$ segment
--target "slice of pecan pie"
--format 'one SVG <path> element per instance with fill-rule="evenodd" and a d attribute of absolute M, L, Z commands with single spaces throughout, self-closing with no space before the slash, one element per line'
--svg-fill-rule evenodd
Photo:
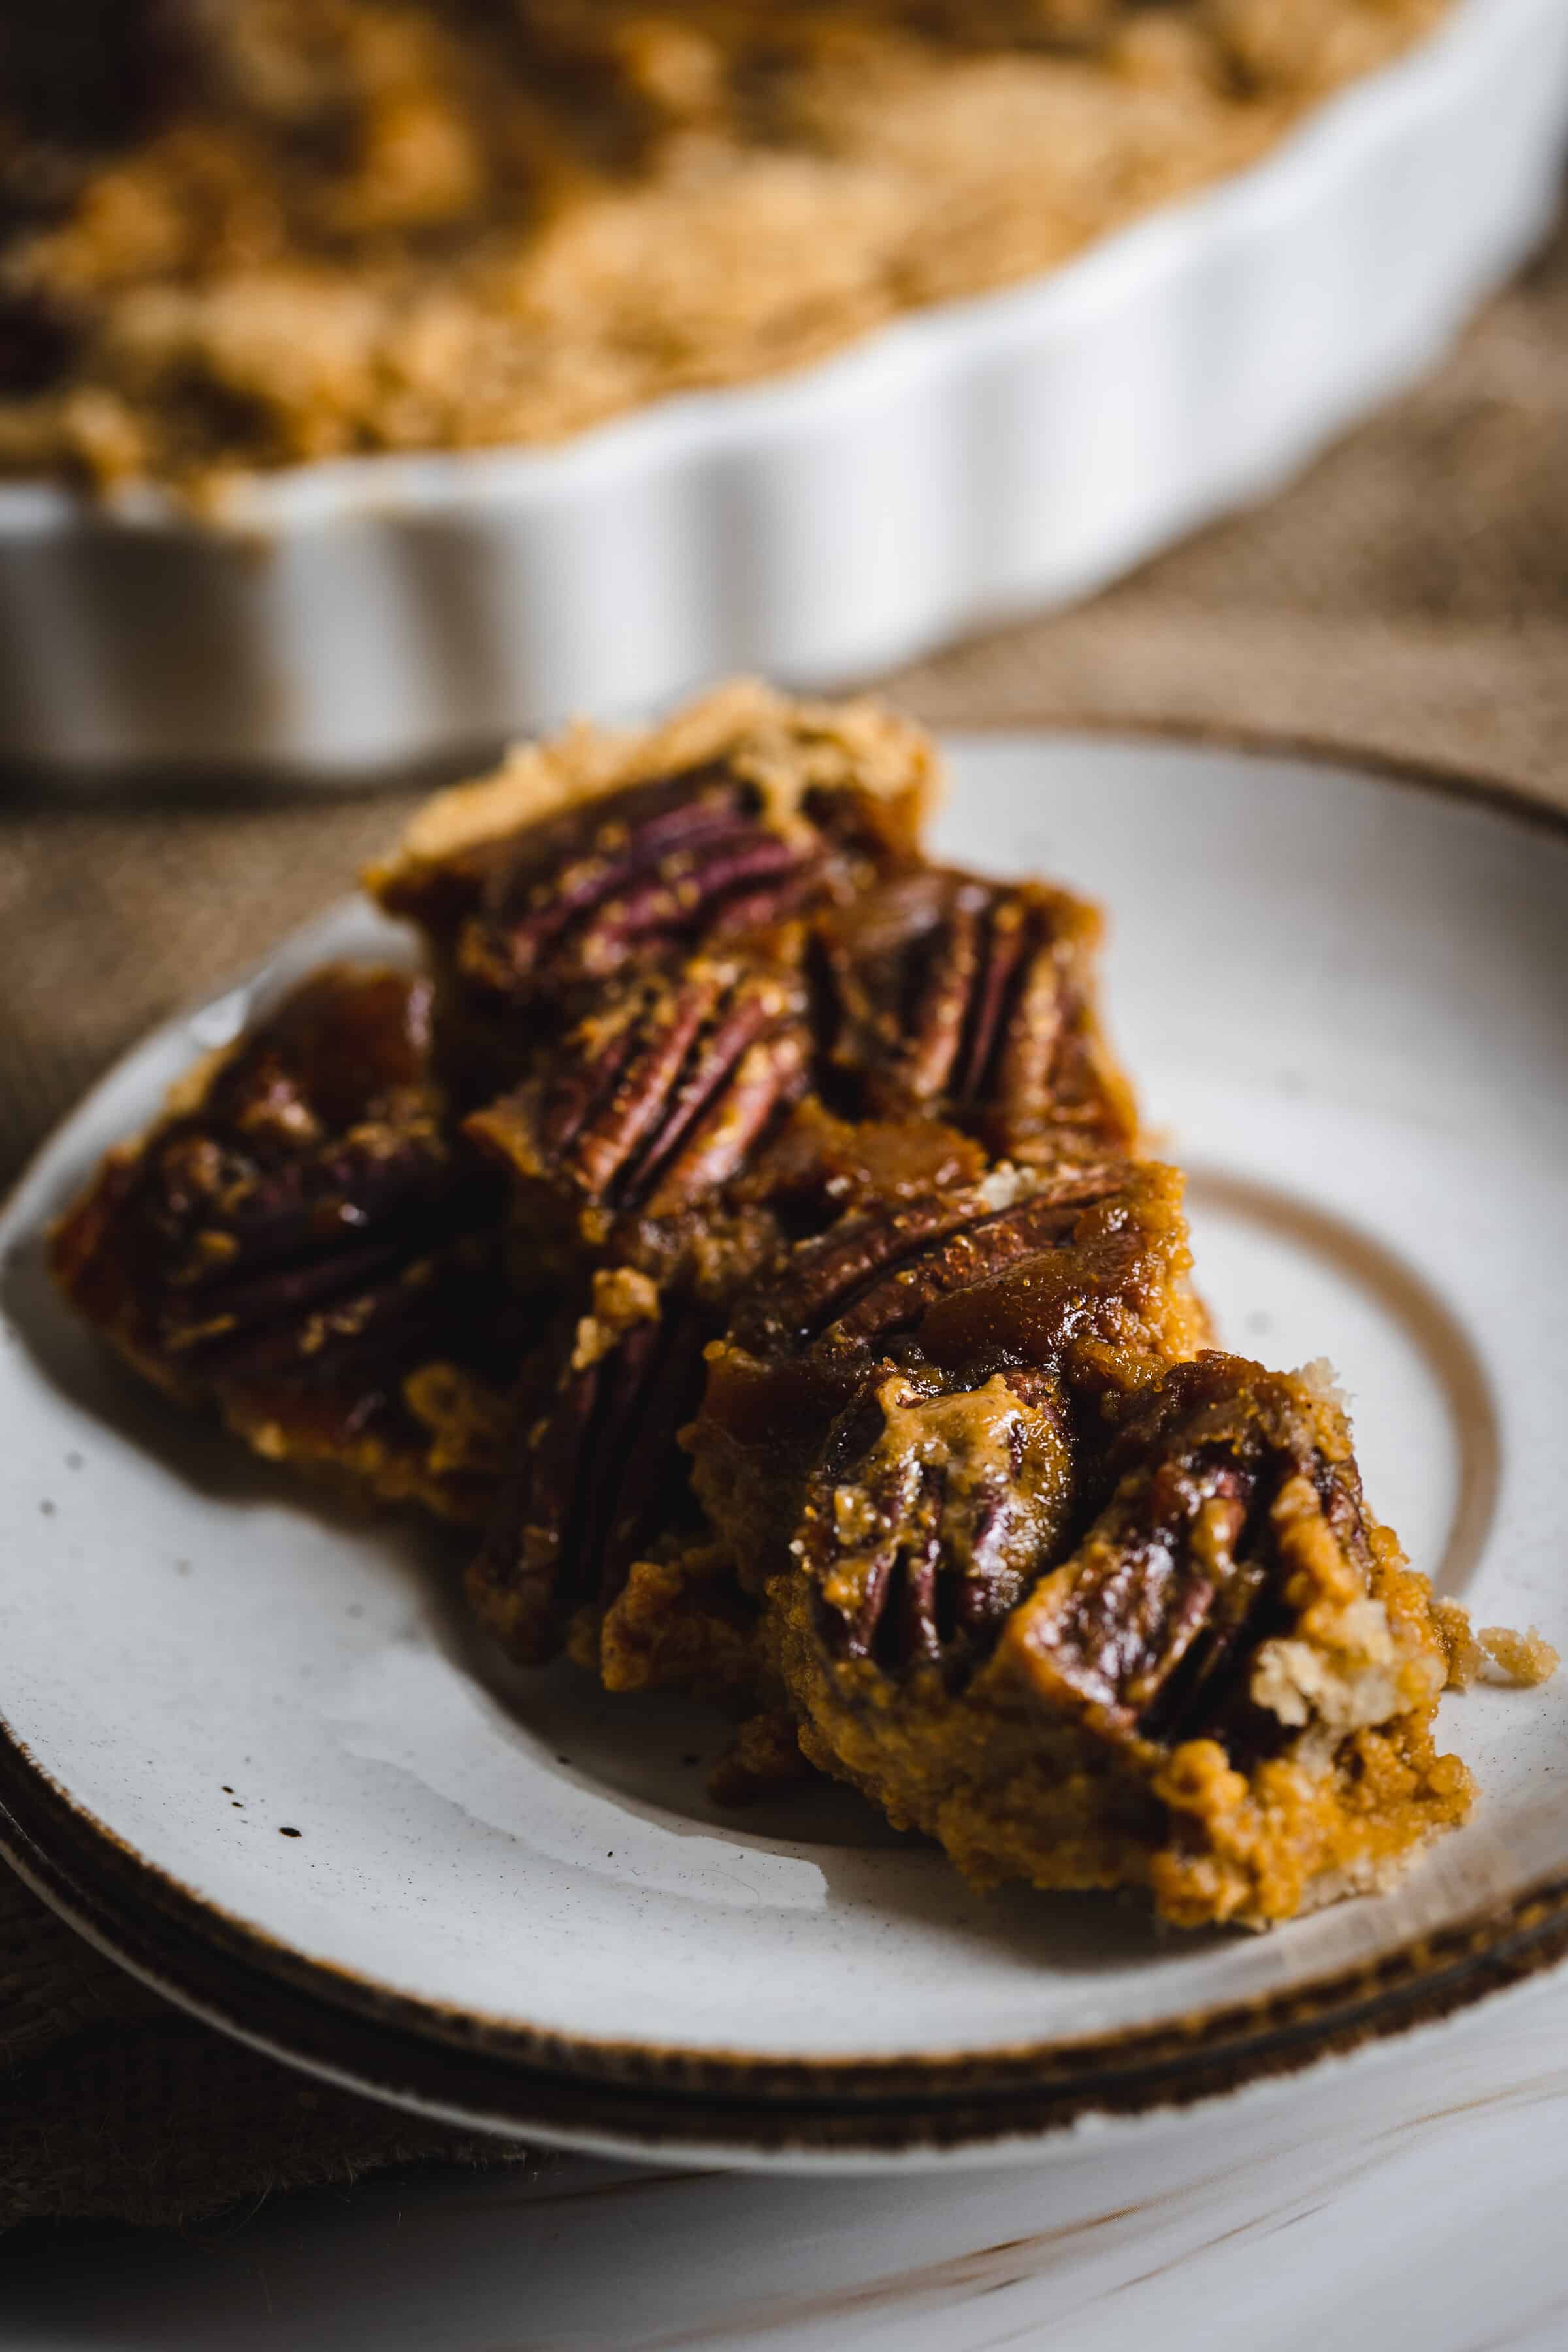
<path fill-rule="evenodd" d="M 1427 1587 L 1365 1505 L 1342 1410 L 1321 1383 L 1211 1352 L 1175 1367 L 1126 1414 L 1110 1444 L 1063 1380 L 999 1371 L 979 1387 L 958 1387 L 937 1371 L 877 1369 L 834 1433 L 807 1486 L 790 1569 L 772 1584 L 768 1628 L 809 1758 L 871 1794 L 898 1823 L 929 1831 L 977 1884 L 1020 1876 L 1043 1888 L 1142 1887 L 1174 1924 L 1265 1924 L 1383 1881 L 1428 1835 L 1465 1817 L 1474 1791 L 1462 1764 L 1436 1751 L 1431 1726 L 1448 1665 Z"/>
<path fill-rule="evenodd" d="M 918 863 L 920 825 L 934 795 L 938 764 L 929 738 L 871 704 L 798 704 L 745 680 L 718 690 L 659 727 L 617 734 L 584 728 L 514 753 L 495 775 L 439 795 L 416 816 L 397 853 L 366 878 L 384 908 L 416 920 L 427 939 L 441 992 L 443 1041 L 448 1066 L 468 1100 L 479 1104 L 526 1076 L 538 1038 L 599 1012 L 605 985 L 703 948 L 723 950 L 819 905 L 847 900 L 883 875 Z"/>
<path fill-rule="evenodd" d="M 500 1278 L 503 1204 L 489 1175 L 445 1129 L 442 1097 L 430 1075 L 430 983 L 397 972 L 332 966 L 306 981 L 236 1045 L 210 1058 L 177 1087 L 163 1118 L 143 1139 L 110 1154 L 92 1188 L 53 1231 L 52 1269 L 68 1297 L 136 1368 L 181 1402 L 212 1407 L 259 1453 L 331 1472 L 386 1499 L 416 1498 L 447 1517 L 480 1514 L 492 1488 L 523 1303 L 508 1301 Z"/>

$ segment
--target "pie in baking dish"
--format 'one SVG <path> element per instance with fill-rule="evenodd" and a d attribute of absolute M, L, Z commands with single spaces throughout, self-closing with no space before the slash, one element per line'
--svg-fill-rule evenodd
<path fill-rule="evenodd" d="M 551 442 L 683 387 L 731 383 L 795 368 L 904 311 L 1029 278 L 1148 209 L 1252 162 L 1335 88 L 1394 58 L 1439 21 L 1446 0 L 64 0 L 9 13 L 0 79 L 0 472 L 66 474 L 104 486 L 153 478 L 202 498 L 235 472 L 358 453 Z"/>

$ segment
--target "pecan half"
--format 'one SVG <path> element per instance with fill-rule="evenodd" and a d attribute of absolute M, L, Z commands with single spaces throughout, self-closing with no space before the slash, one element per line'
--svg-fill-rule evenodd
<path fill-rule="evenodd" d="M 511 1300 L 504 1286 L 495 1232 L 465 1236 L 429 1255 L 414 1259 L 363 1287 L 338 1290 L 328 1304 L 302 1316 L 292 1313 L 263 1327 L 201 1367 L 226 1423 L 259 1453 L 363 1486 L 387 1500 L 415 1499 L 446 1518 L 481 1523 L 506 1465 L 504 1403 L 533 1320 L 525 1303 Z"/>
<path fill-rule="evenodd" d="M 796 975 L 780 964 L 706 952 L 623 983 L 543 1057 L 542 1066 L 526 1084 L 468 1120 L 467 1132 L 525 1180 L 586 1204 L 671 1217 L 699 1203 L 734 1177 L 806 1084 L 808 1055 L 805 991 Z"/>
<path fill-rule="evenodd" d="M 53 1241 L 56 1271 L 82 1308 L 178 1376 L 186 1364 L 216 1363 L 260 1333 L 319 1312 L 339 1296 L 362 1294 L 482 1220 L 470 1174 L 455 1168 L 424 1068 L 428 1050 L 428 985 L 400 974 L 333 968 L 312 977 L 195 1085 L 140 1149 L 110 1161 L 91 1193 L 62 1223 Z M 494 1199 L 487 1184 L 483 1202 L 493 1219 Z"/>
<path fill-rule="evenodd" d="M 942 868 L 895 877 L 823 918 L 818 932 L 833 1038 L 827 1083 L 852 1109 L 885 1118 L 921 1112 L 969 1127 L 997 1154 L 1016 1157 L 1033 1146 L 1123 1150 L 1136 1137 L 1132 1093 L 1106 1047 L 1097 1014 L 1094 964 L 1102 929 L 1097 910 L 1065 892 L 1037 884 L 1006 885 Z"/>
<path fill-rule="evenodd" d="M 889 1121 L 852 1120 L 834 1114 L 816 1094 L 808 1094 L 793 1110 L 734 1189 L 737 1200 L 766 1204 L 777 1212 L 786 1238 L 801 1242 L 824 1233 L 851 1211 L 873 1204 L 882 1210 L 977 1183 L 986 1171 L 986 1154 L 974 1139 L 924 1117 Z"/>
<path fill-rule="evenodd" d="M 552 1364 L 525 1382 L 513 1461 L 468 1580 L 469 1601 L 479 1619 L 519 1663 L 543 1664 L 562 1648 L 574 1613 L 584 1607 L 601 1612 L 616 1600 L 641 1549 L 689 1517 L 686 1464 L 676 1439 L 700 1393 L 703 1333 L 696 1319 L 678 1307 L 668 1311 L 642 1276 L 622 1272 L 595 1277 L 596 1313 L 574 1325 L 560 1343 Z"/>
<path fill-rule="evenodd" d="M 494 1182 L 465 1156 L 455 1159 L 443 1130 L 441 1100 L 428 1079 L 428 984 L 396 973 L 331 968 L 309 980 L 239 1043 L 180 1090 L 168 1115 L 141 1146 L 114 1156 L 50 1240 L 54 1270 L 71 1300 L 142 1370 L 182 1399 L 214 1402 L 261 1450 L 327 1458 L 335 1448 L 367 1464 L 370 1434 L 377 1440 L 375 1483 L 411 1492 L 418 1478 L 406 1458 L 430 1451 L 431 1433 L 401 1393 L 404 1381 L 421 1366 L 439 1361 L 461 1368 L 481 1384 L 510 1382 L 520 1319 L 500 1278 L 500 1199 Z"/>
<path fill-rule="evenodd" d="M 772 925 L 848 881 L 830 837 L 805 814 L 783 826 L 771 822 L 758 790 L 717 762 L 709 768 L 615 793 L 532 828 L 491 860 L 477 909 L 461 929 L 458 953 L 458 969 L 469 985 L 512 1002 L 602 982 L 632 962 L 681 945 L 720 941 Z"/>
<path fill-rule="evenodd" d="M 851 1410 L 832 1437 L 808 1487 L 801 1525 L 790 1551 L 816 1591 L 819 1633 L 831 1657 L 871 1661 L 889 1673 L 921 1664 L 940 1666 L 951 1686 L 972 1666 L 1033 1580 L 1058 1550 L 1072 1500 L 1073 1476 L 1067 1413 L 1048 1375 L 997 1375 L 977 1391 L 943 1391 L 932 1380 L 883 1369 L 865 1403 Z"/>
<path fill-rule="evenodd" d="M 1258 1710 L 1249 1693 L 1253 1666 L 1263 1645 L 1289 1624 L 1303 1596 L 1289 1590 L 1300 1549 L 1303 1516 L 1321 1528 L 1321 1549 L 1351 1601 L 1368 1590 L 1373 1567 L 1357 1472 L 1341 1421 L 1295 1377 L 1268 1373 L 1247 1360 L 1207 1353 L 1173 1371 L 1114 1443 L 1102 1475 L 1113 1482 L 1110 1498 L 1069 1559 L 1039 1584 L 1007 1629 L 1007 1661 L 1036 1699 L 1079 1716 L 1103 1738 L 1173 1745 L 1208 1736 L 1244 1754 L 1281 1737 L 1282 1722 Z"/>
<path fill-rule="evenodd" d="M 1056 1245 L 1071 1234 L 1080 1208 L 1118 1193 L 1127 1171 L 1114 1163 L 1063 1170 L 1051 1176 L 1003 1170 L 973 1184 L 861 1207 L 795 1251 L 775 1281 L 760 1288 L 739 1307 L 731 1336 L 756 1355 L 776 1359 L 807 1353 L 828 1357 L 885 1345 L 896 1333 L 916 1324 L 934 1299 L 1000 1272 L 1021 1257 Z"/>
<path fill-rule="evenodd" d="M 947 1389 L 978 1389 L 994 1372 L 1021 1369 L 1061 1378 L 1078 1410 L 1094 1421 L 1103 1394 L 1142 1385 L 1201 1342 L 1204 1321 L 1185 1281 L 1189 1258 L 1176 1174 L 1153 1163 L 1040 1171 L 998 1171 L 977 1185 L 852 1213 L 825 1236 L 797 1247 L 779 1276 L 742 1301 L 724 1339 L 710 1350 L 702 1404 L 691 1434 L 699 1493 L 746 1576 L 764 1580 L 798 1523 L 803 1486 L 837 1417 L 861 1397 L 868 1370 L 885 1357 L 912 1375 L 929 1369 Z"/>

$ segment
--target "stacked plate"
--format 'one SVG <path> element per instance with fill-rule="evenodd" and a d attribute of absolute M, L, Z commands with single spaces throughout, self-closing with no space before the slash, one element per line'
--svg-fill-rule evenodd
<path fill-rule="evenodd" d="M 410 2105 L 542 2141 L 710 2163 L 844 2167 L 1070 2153 L 1088 2129 L 1182 2131 L 1205 2101 L 1418 2024 L 1541 1966 L 1568 1946 L 1568 1742 L 1560 1696 L 1481 1685 L 1445 1701 L 1444 1730 L 1478 1770 L 1482 1804 L 1397 1887 L 1258 1937 L 1156 1937 L 1141 1908 L 1092 1899 L 971 1895 L 936 1850 L 882 1830 L 847 1792 L 822 1789 L 740 1817 L 707 1806 L 700 1769 L 726 1731 L 683 1702 L 607 1699 L 570 1670 L 508 1675 L 470 1639 L 431 1530 L 336 1517 L 126 1384 L 52 1297 L 40 1259 L 43 1229 L 105 1146 L 145 1122 L 168 1082 L 242 1022 L 251 992 L 326 953 L 405 952 L 402 936 L 355 905 L 285 946 L 267 973 L 150 1039 L 105 1081 L 42 1153 L 0 1223 L 0 1845 L 48 1901 L 174 1999 L 297 2063 Z M 1368 1487 L 1420 1567 L 1492 1622 L 1534 1625 L 1568 1648 L 1561 1532 L 1568 1517 L 1568 1354 L 1562 1235 L 1568 1227 L 1568 823 L 1478 787 L 1214 748 L 1001 736 L 956 743 L 945 843 L 1003 870 L 1051 870 L 1109 904 L 1115 926 L 1108 998 L 1154 1123 L 1190 1173 L 1198 1265 L 1225 1343 L 1283 1365 L 1328 1352 L 1351 1392 Z"/>

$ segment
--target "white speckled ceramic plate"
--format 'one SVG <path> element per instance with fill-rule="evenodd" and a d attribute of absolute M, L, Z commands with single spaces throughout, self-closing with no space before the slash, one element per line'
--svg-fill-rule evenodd
<path fill-rule="evenodd" d="M 501 1671 L 462 1622 L 445 1538 L 420 1526 L 346 1519 L 139 1391 L 53 1302 L 40 1267 L 40 1231 L 106 1145 L 147 1118 L 172 1076 L 244 1017 L 244 988 L 148 1041 L 92 1095 L 37 1162 L 5 1216 L 0 1399 L 0 1786 L 8 1850 L 53 1901 L 176 1995 L 303 2062 L 436 2110 L 595 2146 L 818 2162 L 1034 2147 L 1088 2109 L 1168 2105 L 1431 2011 L 1552 1954 L 1568 1933 L 1568 1743 L 1562 1696 L 1481 1687 L 1445 1702 L 1445 1728 L 1484 1783 L 1478 1816 L 1389 1894 L 1263 1936 L 1156 1937 L 1137 1908 L 1103 1900 L 971 1896 L 936 1850 L 891 1835 L 843 1791 L 733 1818 L 705 1804 L 701 1769 L 724 1730 L 681 1706 L 597 1698 L 568 1667 L 533 1677 Z M 1495 794 L 1277 753 L 1075 739 L 987 738 L 957 743 L 943 845 L 975 863 L 1060 875 L 1112 909 L 1110 1007 L 1153 1121 L 1188 1171 L 1200 1276 L 1227 1343 L 1283 1366 L 1327 1354 L 1351 1393 L 1369 1492 L 1442 1589 L 1568 1646 L 1563 1555 L 1568 1466 L 1568 825 Z M 399 934 L 350 905 L 285 950 L 261 988 L 328 951 L 384 953 Z"/>

